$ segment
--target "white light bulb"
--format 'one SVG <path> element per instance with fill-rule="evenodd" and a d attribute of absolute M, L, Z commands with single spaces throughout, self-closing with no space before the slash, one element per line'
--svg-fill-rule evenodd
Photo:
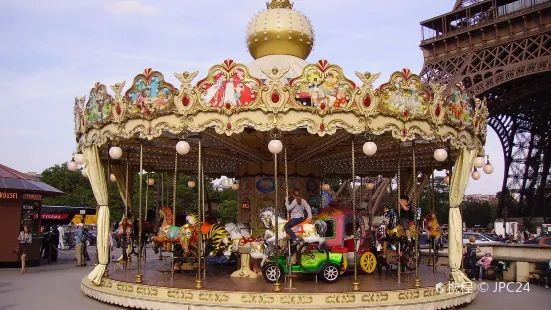
<path fill-rule="evenodd" d="M 85 158 L 83 154 L 79 153 L 75 154 L 74 158 L 75 162 L 79 165 L 81 165 L 85 164 Z"/>
<path fill-rule="evenodd" d="M 363 151 L 365 155 L 369 156 L 373 156 L 377 151 L 377 146 L 374 142 L 368 141 L 369 142 L 365 142 L 363 146 Z"/>
<path fill-rule="evenodd" d="M 176 151 L 181 155 L 186 155 L 190 150 L 190 144 L 186 141 L 180 140 L 176 145 Z"/>
<path fill-rule="evenodd" d="M 484 164 L 483 171 L 487 174 L 492 174 L 494 170 L 493 166 L 489 163 L 485 165 Z"/>
<path fill-rule="evenodd" d="M 67 166 L 68 170 L 72 171 L 76 171 L 78 168 L 78 166 L 76 162 L 72 160 L 71 161 L 67 163 Z"/>
<path fill-rule="evenodd" d="M 277 154 L 281 152 L 283 148 L 283 145 L 281 141 L 277 139 L 274 139 L 269 142 L 268 147 L 269 151 L 273 154 Z"/>
<path fill-rule="evenodd" d="M 484 162 L 485 162 L 483 157 L 479 156 L 480 157 L 476 157 L 473 162 L 474 167 L 478 168 L 482 168 L 484 166 Z"/>
<path fill-rule="evenodd" d="M 480 179 L 481 175 L 480 172 L 479 172 L 475 170 L 475 172 L 474 170 L 471 174 L 471 177 L 475 180 L 476 180 Z"/>
<path fill-rule="evenodd" d="M 123 152 L 121 148 L 117 146 L 112 146 L 109 150 L 109 154 L 112 159 L 116 160 L 120 158 L 121 158 Z"/>
<path fill-rule="evenodd" d="M 442 162 L 446 160 L 448 155 L 446 150 L 441 148 L 435 150 L 433 155 L 436 161 Z"/>

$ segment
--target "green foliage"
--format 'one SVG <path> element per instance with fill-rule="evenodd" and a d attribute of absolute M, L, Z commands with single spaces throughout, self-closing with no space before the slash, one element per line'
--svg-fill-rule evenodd
<path fill-rule="evenodd" d="M 477 226 L 488 227 L 488 224 L 493 223 L 495 219 L 494 216 L 495 210 L 495 206 L 491 205 L 487 202 L 464 202 L 462 209 L 462 217 L 467 227 L 472 227 Z"/>
<path fill-rule="evenodd" d="M 65 164 L 55 165 L 42 172 L 42 181 L 63 191 L 65 195 L 58 197 L 48 197 L 44 199 L 44 204 L 48 205 L 96 207 L 97 204 L 88 180 L 82 176 L 80 169 L 74 172 L 67 169 Z M 142 175 L 142 206 L 146 208 L 146 194 L 148 190 L 147 209 L 155 211 L 157 201 L 156 197 L 157 193 L 162 196 L 161 205 L 173 206 L 173 179 L 171 174 L 154 173 L 149 175 L 155 179 L 155 184 L 147 188 L 147 175 Z M 179 174 L 177 179 L 176 190 L 176 214 L 180 214 L 198 211 L 198 201 L 197 196 L 198 186 L 192 189 L 188 187 L 188 182 L 192 177 Z M 111 222 L 122 219 L 124 205 L 116 183 L 108 181 L 108 185 Z M 205 179 L 205 188 L 213 202 L 230 200 L 235 202 L 235 217 L 237 217 L 237 193 L 231 189 L 218 192 L 214 191 L 212 184 L 212 179 Z M 139 186 L 140 176 L 135 173 L 132 191 L 132 207 L 134 214 L 138 214 L 138 208 L 140 204 Z M 209 204 L 206 197 L 205 204 Z"/>
<path fill-rule="evenodd" d="M 438 220 L 440 224 L 448 224 L 449 215 L 449 185 L 445 184 L 442 177 L 435 177 L 434 184 L 434 209 Z M 422 209 L 422 215 L 423 217 L 429 213 L 432 209 L 431 200 L 431 187 L 429 182 L 422 192 L 420 197 L 419 204 Z"/>
<path fill-rule="evenodd" d="M 42 172 L 42 181 L 64 192 L 65 195 L 57 197 L 45 197 L 43 203 L 46 205 L 73 206 L 90 206 L 95 207 L 96 203 L 91 189 L 88 180 L 82 176 L 80 169 L 74 172 L 67 169 L 66 167 L 66 163 L 59 165 L 55 165 L 47 169 Z"/>
<path fill-rule="evenodd" d="M 238 201 L 236 200 L 225 200 L 221 202 L 220 207 L 218 214 L 219 217 L 221 221 L 222 226 L 223 225 L 230 222 L 237 223 L 238 217 Z"/>

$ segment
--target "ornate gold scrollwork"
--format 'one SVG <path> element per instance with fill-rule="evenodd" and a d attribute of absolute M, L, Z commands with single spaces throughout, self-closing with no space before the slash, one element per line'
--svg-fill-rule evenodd
<path fill-rule="evenodd" d="M 354 303 L 356 300 L 356 296 L 353 294 L 335 294 L 326 297 L 325 302 L 329 304 L 343 304 Z"/>
<path fill-rule="evenodd" d="M 244 294 L 246 295 L 241 295 L 241 300 L 243 303 L 258 304 L 270 304 L 274 303 L 275 299 L 274 296 L 266 294 Z"/>
<path fill-rule="evenodd" d="M 174 299 L 191 300 L 194 298 L 194 293 L 190 291 L 186 290 L 178 289 L 169 289 L 167 292 L 167 297 L 170 298 Z"/>
<path fill-rule="evenodd" d="M 229 295 L 224 293 L 210 292 L 200 292 L 199 295 L 199 300 L 203 301 L 216 302 L 221 302 L 219 303 L 227 302 L 229 299 Z"/>
<path fill-rule="evenodd" d="M 398 294 L 398 299 L 401 300 L 409 300 L 418 299 L 420 296 L 420 291 L 418 290 L 410 290 L 406 292 L 402 292 Z"/>
<path fill-rule="evenodd" d="M 186 116 L 195 108 L 198 101 L 199 96 L 197 90 L 191 85 L 191 81 L 200 73 L 196 71 L 191 73 L 185 72 L 181 74 L 177 73 L 174 74 L 177 79 L 181 82 L 181 88 L 177 94 L 174 99 L 174 103 L 178 114 Z"/>
<path fill-rule="evenodd" d="M 364 302 L 368 303 L 383 302 L 388 301 L 389 297 L 387 293 L 368 293 L 363 295 L 362 296 L 361 301 Z"/>
<path fill-rule="evenodd" d="M 280 302 L 283 304 L 290 304 L 295 305 L 310 304 L 314 301 L 312 296 L 304 295 L 282 295 L 280 298 Z"/>

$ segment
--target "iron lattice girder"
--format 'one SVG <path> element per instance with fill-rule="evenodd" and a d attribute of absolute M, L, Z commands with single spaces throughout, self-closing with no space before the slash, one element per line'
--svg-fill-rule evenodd
<path fill-rule="evenodd" d="M 505 169 L 503 188 L 519 194 L 518 199 L 533 209 L 541 197 L 535 195 L 545 182 L 549 171 L 541 171 L 551 167 L 551 149 L 550 145 L 551 111 L 551 31 L 550 25 L 542 24 L 542 20 L 546 21 L 550 11 L 548 4 L 537 12 L 519 11 L 505 18 L 468 27 L 465 32 L 456 34 L 454 39 L 448 35 L 421 44 L 426 56 L 421 75 L 424 81 L 453 85 L 462 81 L 472 96 L 487 97 L 490 115 L 489 124 L 496 132 L 504 149 Z M 484 40 L 484 33 L 492 35 L 491 31 L 506 30 L 509 23 L 509 34 Z M 453 10 L 474 4 L 479 1 L 473 0 L 457 0 Z M 524 21 L 524 31 L 513 32 L 510 24 L 518 24 L 519 17 Z M 471 44 L 470 37 L 477 31 L 482 34 L 482 43 Z M 525 28 L 528 24 L 537 26 L 533 28 Z"/>
<path fill-rule="evenodd" d="M 546 32 L 510 42 L 502 42 L 503 45 L 485 46 L 484 48 L 470 50 L 462 54 L 446 55 L 438 57 L 430 57 L 425 59 L 425 63 L 421 73 L 424 82 L 431 82 L 447 84 L 454 84 L 463 82 L 467 88 L 470 88 L 473 95 L 477 95 L 505 82 L 528 75 L 551 70 L 551 33 Z"/>

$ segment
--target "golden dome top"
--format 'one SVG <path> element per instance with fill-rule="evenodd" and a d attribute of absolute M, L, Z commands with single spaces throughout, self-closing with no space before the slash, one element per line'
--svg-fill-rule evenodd
<path fill-rule="evenodd" d="M 269 55 L 291 55 L 302 59 L 306 59 L 312 50 L 314 43 L 314 33 L 312 25 L 305 15 L 293 9 L 293 4 L 288 0 L 272 0 L 267 6 L 267 10 L 262 11 L 255 16 L 249 24 L 247 32 L 247 43 L 250 53 L 254 59 Z"/>

